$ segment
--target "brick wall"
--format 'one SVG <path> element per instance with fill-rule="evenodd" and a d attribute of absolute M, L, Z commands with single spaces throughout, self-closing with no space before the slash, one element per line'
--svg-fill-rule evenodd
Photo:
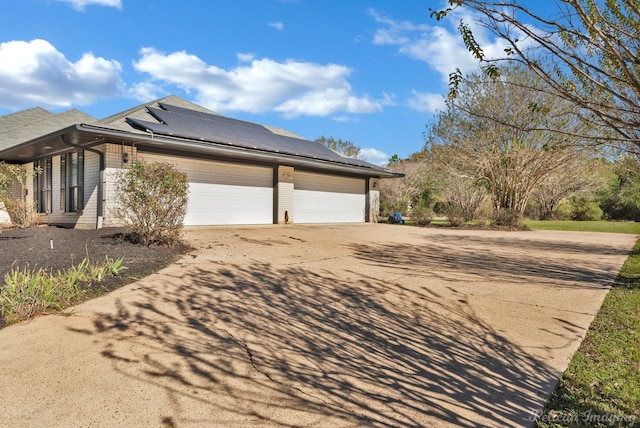
<path fill-rule="evenodd" d="M 294 223 L 294 184 L 293 182 L 294 168 L 287 166 L 278 166 L 277 171 L 277 223 L 281 224 L 286 222 L 290 223 Z"/>

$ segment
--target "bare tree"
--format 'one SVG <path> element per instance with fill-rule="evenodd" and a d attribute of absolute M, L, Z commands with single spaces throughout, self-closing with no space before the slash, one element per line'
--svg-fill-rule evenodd
<path fill-rule="evenodd" d="M 429 152 L 430 165 L 429 172 L 430 180 L 437 194 L 437 199 L 441 203 L 443 213 L 448 219 L 452 226 L 460 226 L 465 222 L 477 220 L 482 209 L 489 195 L 485 187 L 471 171 L 474 166 L 465 164 L 467 159 L 457 156 L 457 149 L 444 145 L 442 146 L 432 146 L 428 148 Z"/>
<path fill-rule="evenodd" d="M 460 85 L 461 90 L 458 97 L 449 100 L 447 109 L 439 115 L 436 122 L 428 134 L 427 145 L 447 147 L 448 156 L 444 158 L 448 168 L 483 184 L 491 195 L 495 223 L 507 226 L 518 226 L 533 190 L 548 174 L 561 168 L 569 163 L 577 149 L 573 141 L 545 130 L 550 124 L 570 130 L 580 126 L 572 115 L 570 106 L 545 92 L 533 89 L 539 84 L 535 75 L 522 68 L 511 68 L 505 72 L 504 78 L 493 80 L 478 74 L 468 76 Z"/>
<path fill-rule="evenodd" d="M 458 28 L 467 47 L 481 63 L 486 75 L 495 79 L 501 74 L 500 61 L 517 61 L 536 73 L 552 92 L 574 105 L 575 114 L 582 120 L 602 128 L 601 133 L 584 133 L 579 136 L 601 143 L 625 143 L 636 149 L 640 148 L 640 63 L 638 53 L 640 49 L 640 7 L 637 0 L 594 1 L 590 0 L 561 0 L 544 5 L 544 15 L 534 11 L 535 3 L 515 0 L 495 1 L 465 0 L 448 0 L 448 8 L 432 12 L 432 17 L 441 20 L 459 8 L 470 10 L 479 15 L 478 23 L 505 42 L 504 57 L 488 58 L 477 41 L 468 23 L 461 21 Z M 462 74 L 458 70 L 450 75 L 450 96 L 457 96 Z M 558 126 L 549 128 L 555 132 L 569 134 L 574 131 Z"/>
<path fill-rule="evenodd" d="M 572 196 L 591 198 L 598 192 L 605 189 L 607 182 L 606 172 L 601 160 L 597 159 L 593 160 L 577 154 L 567 165 L 547 175 L 534 190 L 532 196 L 538 205 L 541 219 L 554 219 L 558 207 L 567 197 Z"/>
<path fill-rule="evenodd" d="M 387 210 L 389 215 L 393 211 L 399 211 L 406 214 L 409 207 L 425 189 L 427 185 L 427 163 L 422 161 L 401 161 L 389 165 L 387 168 L 393 172 L 404 174 L 404 177 L 380 181 L 380 192 L 381 206 Z"/>

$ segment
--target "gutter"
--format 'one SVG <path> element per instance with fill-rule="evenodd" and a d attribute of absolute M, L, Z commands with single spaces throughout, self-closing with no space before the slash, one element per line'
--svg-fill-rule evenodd
<path fill-rule="evenodd" d="M 103 198 L 103 190 L 104 176 L 106 165 L 105 158 L 105 154 L 98 150 L 91 147 L 87 147 L 65 141 L 64 138 L 64 134 L 59 136 L 59 141 L 63 144 L 81 150 L 89 151 L 98 155 L 100 166 L 99 179 L 97 193 L 97 212 L 96 229 L 101 229 L 103 222 L 103 207 L 104 203 Z M 83 193 L 84 191 L 84 182 L 83 184 Z"/>
<path fill-rule="evenodd" d="M 76 130 L 100 135 L 101 138 L 109 137 L 120 140 L 136 141 L 145 145 L 180 151 L 187 149 L 194 153 L 211 154 L 213 153 L 227 158 L 261 161 L 269 163 L 276 161 L 286 165 L 307 167 L 311 169 L 349 173 L 359 173 L 371 177 L 397 178 L 398 174 L 381 169 L 370 168 L 353 164 L 333 162 L 315 158 L 297 156 L 261 150 L 254 150 L 236 146 L 229 146 L 213 142 L 200 143 L 184 139 L 161 136 L 152 133 L 152 139 L 146 134 L 135 134 L 125 131 L 121 131 L 84 124 L 78 124 Z"/>

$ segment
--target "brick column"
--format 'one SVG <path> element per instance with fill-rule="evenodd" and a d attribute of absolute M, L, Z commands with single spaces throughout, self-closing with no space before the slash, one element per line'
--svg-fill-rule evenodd
<path fill-rule="evenodd" d="M 294 167 L 279 165 L 277 168 L 276 181 L 275 185 L 276 187 L 276 221 L 278 224 L 291 223 L 295 222 L 293 214 L 294 210 L 293 202 L 294 196 L 294 184 L 293 180 L 294 172 Z"/>

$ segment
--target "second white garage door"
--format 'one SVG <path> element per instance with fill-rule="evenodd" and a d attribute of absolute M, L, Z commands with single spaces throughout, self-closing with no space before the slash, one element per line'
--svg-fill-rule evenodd
<path fill-rule="evenodd" d="M 298 223 L 332 223 L 365 222 L 366 195 L 365 191 L 367 182 L 363 179 L 333 176 L 324 174 L 295 171 L 294 176 L 294 215 L 293 222 Z"/>
<path fill-rule="evenodd" d="M 273 224 L 273 169 L 268 167 L 245 165 L 205 160 L 199 160 L 175 157 L 139 152 L 145 161 L 161 161 L 173 163 L 181 170 L 187 173 L 189 182 L 188 208 L 184 223 L 186 225 L 265 224 Z"/>

